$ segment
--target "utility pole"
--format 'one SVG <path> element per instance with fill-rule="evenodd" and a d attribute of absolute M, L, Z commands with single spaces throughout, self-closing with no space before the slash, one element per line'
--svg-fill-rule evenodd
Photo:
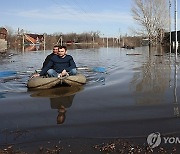
<path fill-rule="evenodd" d="M 24 32 L 22 35 L 23 40 L 22 38 L 22 44 L 24 47 L 25 37 Z"/>
<path fill-rule="evenodd" d="M 174 109 L 174 112 L 175 116 L 179 117 L 179 110 L 177 102 L 178 102 L 177 99 L 177 54 L 178 46 L 177 31 L 177 0 L 175 0 L 175 47 L 176 51 L 175 62 L 175 70 L 174 81 L 175 79 L 174 88 L 174 99 L 176 107 L 175 105 Z"/>
<path fill-rule="evenodd" d="M 61 34 L 60 39 L 61 40 L 60 45 L 62 46 L 63 43 L 62 36 Z"/>
<path fill-rule="evenodd" d="M 44 50 L 45 52 L 46 44 L 46 37 L 45 39 L 46 35 L 45 32 L 43 36 L 44 38 L 44 43 L 43 41 L 44 45 Z"/>
<path fill-rule="evenodd" d="M 103 46 L 104 44 L 104 33 L 103 35 Z"/>
<path fill-rule="evenodd" d="M 24 50 L 25 48 L 24 49 L 25 43 L 24 45 L 25 39 L 24 33 L 23 31 L 22 38 L 22 49 L 24 54 Z"/>
<path fill-rule="evenodd" d="M 119 27 L 119 46 L 121 42 L 121 31 Z"/>
<path fill-rule="evenodd" d="M 108 47 L 108 35 L 107 37 L 107 49 Z"/>
<path fill-rule="evenodd" d="M 170 40 L 169 44 L 170 42 L 170 47 L 171 45 L 171 0 L 169 0 L 169 30 Z"/>
<path fill-rule="evenodd" d="M 177 57 L 177 52 L 178 46 L 177 33 L 177 0 L 175 0 L 175 40 L 176 54 L 176 59 Z"/>

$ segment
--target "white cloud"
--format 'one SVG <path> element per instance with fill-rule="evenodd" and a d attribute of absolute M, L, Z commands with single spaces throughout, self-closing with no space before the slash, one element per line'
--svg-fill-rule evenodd
<path fill-rule="evenodd" d="M 121 22 L 131 23 L 132 19 L 130 15 L 126 12 L 125 13 L 119 12 L 108 11 L 104 12 L 84 12 L 78 9 L 67 6 L 63 6 L 59 7 L 51 7 L 47 9 L 43 10 L 45 9 L 38 10 L 38 9 L 33 10 L 29 10 L 18 12 L 17 15 L 18 16 L 29 18 L 39 19 L 54 20 L 58 20 L 75 21 L 80 22 L 81 20 L 85 21 L 89 23 L 94 22 L 114 22 L 123 23 Z"/>
<path fill-rule="evenodd" d="M 23 10 L 17 10 L 13 9 L 6 11 L 8 12 L 3 12 L 4 19 L 4 23 L 11 22 L 13 22 L 9 25 L 13 25 L 15 27 L 21 27 L 28 30 L 38 32 L 45 32 L 49 33 L 58 32 L 60 31 L 64 33 L 67 33 L 71 31 L 76 32 L 100 31 L 104 34 L 110 35 L 111 34 L 115 35 L 119 32 L 119 28 L 123 34 L 124 33 L 127 32 L 129 26 L 134 24 L 131 16 L 129 12 L 125 12 L 112 10 L 101 10 L 93 11 L 87 12 L 89 11 L 83 11 L 79 8 L 71 7 L 63 5 L 64 6 L 49 6 L 48 8 L 44 8 L 40 9 L 38 8 Z M 11 17 L 14 20 L 5 20 Z"/>

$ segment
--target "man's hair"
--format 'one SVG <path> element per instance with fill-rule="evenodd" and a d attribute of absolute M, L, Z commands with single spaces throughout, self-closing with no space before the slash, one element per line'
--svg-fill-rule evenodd
<path fill-rule="evenodd" d="M 60 46 L 59 49 L 60 49 L 64 48 L 65 50 L 66 51 L 67 51 L 67 47 L 65 46 Z"/>
<path fill-rule="evenodd" d="M 54 48 L 56 48 L 56 47 L 60 48 L 60 46 L 58 45 L 54 45 L 53 49 Z"/>

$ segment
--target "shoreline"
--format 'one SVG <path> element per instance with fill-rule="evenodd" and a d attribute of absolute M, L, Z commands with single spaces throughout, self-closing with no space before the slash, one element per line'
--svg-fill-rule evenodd
<path fill-rule="evenodd" d="M 145 138 L 139 137 L 141 138 L 87 138 L 66 138 L 57 140 L 33 142 L 34 143 L 22 143 L 18 145 L 11 145 L 5 146 L 0 148 L 0 153 L 16 153 L 20 154 L 25 153 L 29 154 L 34 153 L 60 153 L 64 154 L 69 153 L 84 153 L 88 154 L 95 153 L 119 153 L 123 154 L 130 153 L 171 153 L 175 154 L 180 152 L 180 143 L 179 145 L 175 144 L 174 145 L 166 144 L 160 144 L 160 146 L 151 149 L 148 145 Z"/>

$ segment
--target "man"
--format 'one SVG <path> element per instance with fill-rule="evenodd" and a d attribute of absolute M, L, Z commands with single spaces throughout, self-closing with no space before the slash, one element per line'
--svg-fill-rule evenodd
<path fill-rule="evenodd" d="M 48 64 L 50 60 L 53 56 L 58 54 L 59 48 L 58 44 L 57 46 L 56 44 L 53 48 L 53 52 L 47 56 L 44 62 L 43 61 L 43 65 L 42 69 Z"/>
<path fill-rule="evenodd" d="M 47 74 L 46 73 L 51 77 L 60 77 L 68 75 L 75 75 L 77 73 L 76 66 L 76 65 L 74 61 L 72 56 L 71 55 L 67 55 L 67 50 L 66 46 L 61 46 L 58 51 L 58 54 L 53 56 L 52 57 L 49 61 L 48 63 L 42 70 L 39 74 L 34 74 L 33 77 L 39 76 L 43 76 Z"/>

